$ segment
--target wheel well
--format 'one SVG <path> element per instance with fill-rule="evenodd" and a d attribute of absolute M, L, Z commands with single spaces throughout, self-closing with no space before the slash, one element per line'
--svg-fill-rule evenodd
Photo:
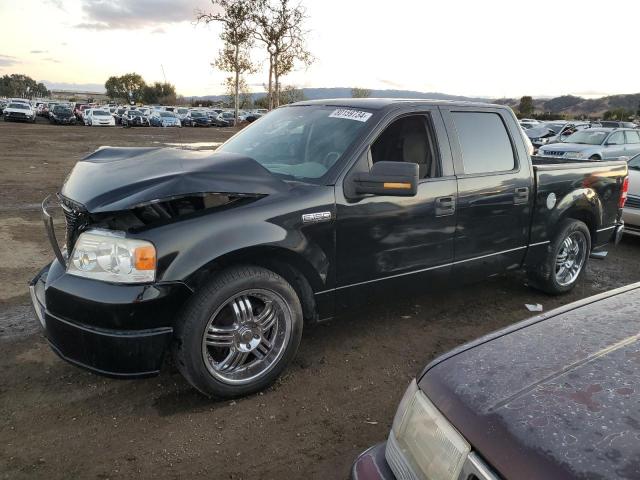
<path fill-rule="evenodd" d="M 242 264 L 259 266 L 270 270 L 281 276 L 293 287 L 301 302 L 304 319 L 310 321 L 318 320 L 313 285 L 318 284 L 312 279 L 317 276 L 310 264 L 296 254 L 285 249 L 268 247 L 255 247 L 227 254 L 220 257 L 206 267 L 197 272 L 189 283 L 196 290 L 212 277 L 213 273 L 231 266 Z"/>
<path fill-rule="evenodd" d="M 603 158 L 598 154 L 594 154 L 589 157 L 589 159 L 596 159 L 600 160 Z"/>
<path fill-rule="evenodd" d="M 596 237 L 596 220 L 594 214 L 588 210 L 579 209 L 569 210 L 565 216 L 567 218 L 582 221 L 588 227 L 591 238 L 591 242 L 593 243 Z"/>

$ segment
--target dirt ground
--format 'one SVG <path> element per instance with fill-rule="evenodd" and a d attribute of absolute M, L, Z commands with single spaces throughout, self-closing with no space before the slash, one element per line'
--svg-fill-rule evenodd
<path fill-rule="evenodd" d="M 480 335 L 531 316 L 524 303 L 542 303 L 546 310 L 592 294 L 640 280 L 638 240 L 627 238 L 603 260 L 591 260 L 586 276 L 571 294 L 554 298 L 528 289 L 520 275 L 499 277 L 446 294 L 403 298 L 392 304 L 378 304 L 349 316 L 307 328 L 296 360 L 277 383 L 263 393 L 235 401 L 209 401 L 193 391 L 175 370 L 169 367 L 157 378 L 131 381 L 105 379 L 66 364 L 49 350 L 28 303 L 27 281 L 51 258 L 37 207 L 44 196 L 57 190 L 76 161 L 99 146 L 150 146 L 168 143 L 219 142 L 231 135 L 233 129 L 139 129 L 67 127 L 50 126 L 41 122 L 36 125 L 0 123 L 0 397 L 0 479 L 66 479 L 181 478 L 236 479 L 344 479 L 354 458 L 363 449 L 386 438 L 397 403 L 409 381 L 433 357 Z"/>

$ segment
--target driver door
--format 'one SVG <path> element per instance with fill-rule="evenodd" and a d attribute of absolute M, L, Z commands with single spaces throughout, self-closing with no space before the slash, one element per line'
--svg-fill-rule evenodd
<path fill-rule="evenodd" d="M 350 173 L 344 179 L 343 188 L 336 191 L 336 304 L 338 308 L 354 305 L 382 295 L 413 291 L 418 292 L 445 285 L 450 277 L 456 221 L 457 182 L 452 170 L 451 155 L 441 115 L 437 108 L 427 108 L 417 112 L 406 113 L 389 119 L 365 147 L 352 171 L 368 171 L 371 165 L 378 161 L 418 162 L 419 179 L 415 196 L 391 196 L 382 194 L 359 196 L 349 192 Z"/>

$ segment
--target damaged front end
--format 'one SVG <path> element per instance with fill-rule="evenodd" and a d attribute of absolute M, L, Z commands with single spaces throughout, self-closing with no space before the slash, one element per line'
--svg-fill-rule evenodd
<path fill-rule="evenodd" d="M 208 214 L 247 204 L 262 197 L 258 194 L 237 194 L 206 192 L 150 201 L 122 211 L 111 212 L 91 213 L 83 206 L 59 194 L 54 197 L 50 195 L 42 202 L 42 211 L 46 232 L 56 257 L 61 264 L 66 266 L 68 257 L 81 233 L 91 229 L 98 229 L 128 233 L 138 233 L 147 229 L 204 214 Z M 53 212 L 59 205 L 64 217 L 64 242 L 61 244 L 56 235 Z"/>
<path fill-rule="evenodd" d="M 48 236 L 57 259 L 64 265 L 81 233 L 91 229 L 98 229 L 125 233 L 139 233 L 154 227 L 248 204 L 270 194 L 288 188 L 286 183 L 276 178 L 252 159 L 232 154 L 217 154 L 162 148 L 108 148 L 100 149 L 76 164 L 57 197 L 47 197 L 42 206 L 43 216 Z M 61 249 L 56 238 L 52 211 L 56 202 L 61 208 L 65 223 L 65 241 Z"/>
<path fill-rule="evenodd" d="M 173 329 L 182 307 L 194 292 L 181 277 L 164 279 L 159 268 L 175 260 L 175 248 L 157 241 L 162 226 L 243 206 L 288 188 L 286 183 L 279 180 L 250 158 L 232 155 L 170 149 L 126 148 L 103 148 L 77 163 L 58 194 L 44 199 L 42 210 L 46 230 L 57 260 L 43 269 L 30 284 L 33 305 L 54 351 L 67 361 L 100 374 L 125 378 L 153 375 L 158 373 L 173 336 Z"/>

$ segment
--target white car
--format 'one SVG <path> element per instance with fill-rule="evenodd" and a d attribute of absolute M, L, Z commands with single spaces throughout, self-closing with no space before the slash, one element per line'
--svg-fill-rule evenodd
<path fill-rule="evenodd" d="M 98 109 L 91 109 L 85 110 L 84 119 L 85 125 L 92 126 L 115 126 L 115 119 L 108 110 Z"/>
<path fill-rule="evenodd" d="M 176 113 L 178 117 L 182 122 L 189 112 L 189 108 L 183 107 L 179 107 L 174 110 L 174 113 Z"/>
<path fill-rule="evenodd" d="M 4 109 L 3 114 L 4 121 L 22 121 L 26 122 L 35 123 L 36 121 L 36 113 L 30 104 L 12 101 L 10 101 Z"/>
<path fill-rule="evenodd" d="M 640 153 L 629 160 L 628 166 L 629 172 L 628 180 L 629 182 L 627 199 L 623 211 L 623 219 L 625 223 L 625 233 L 640 236 Z"/>

